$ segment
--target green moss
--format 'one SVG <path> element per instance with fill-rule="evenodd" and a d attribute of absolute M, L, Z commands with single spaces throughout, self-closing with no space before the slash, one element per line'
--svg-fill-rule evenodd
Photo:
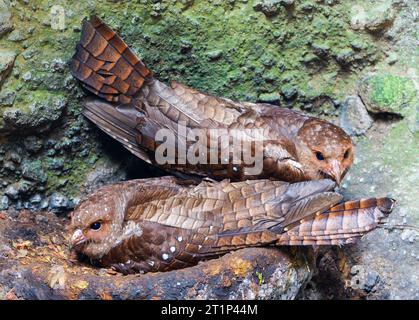
<path fill-rule="evenodd" d="M 18 95 L 14 104 L 13 107 L 4 109 L 3 117 L 4 121 L 4 127 L 11 131 L 19 131 L 20 133 L 36 131 L 39 132 L 48 130 L 54 122 L 58 120 L 63 112 L 66 105 L 66 99 L 62 94 L 56 93 L 52 93 L 48 91 L 39 90 L 39 91 L 28 92 L 27 95 Z"/>
<path fill-rule="evenodd" d="M 101 163 L 101 160 L 98 161 L 97 155 L 90 155 L 87 159 L 76 157 L 71 162 L 67 162 L 64 164 L 63 173 L 58 175 L 56 171 L 49 169 L 45 167 L 44 169 L 46 173 L 48 178 L 47 187 L 48 190 L 55 190 L 59 189 L 63 187 L 63 181 L 67 182 L 65 185 L 66 194 L 70 196 L 74 196 L 80 193 L 82 187 L 87 175 L 91 172 L 95 165 Z"/>
<path fill-rule="evenodd" d="M 43 183 L 47 182 L 47 176 L 44 171 L 42 167 L 42 164 L 40 160 L 36 160 L 34 161 L 26 161 L 23 165 L 23 177 L 32 181 L 43 184 Z"/>
<path fill-rule="evenodd" d="M 262 102 L 268 103 L 272 103 L 274 104 L 279 102 L 280 98 L 280 97 L 279 93 L 273 92 L 275 93 L 267 93 L 259 95 L 259 100 Z"/>
<path fill-rule="evenodd" d="M 359 89 L 360 94 L 368 110 L 375 113 L 390 113 L 399 115 L 408 119 L 408 124 L 412 131 L 417 131 L 418 125 L 417 117 L 418 97 L 418 91 L 413 83 L 411 79 L 387 73 L 381 73 L 365 78 L 361 83 Z"/>
<path fill-rule="evenodd" d="M 257 271 L 256 271 L 256 277 L 257 275 L 259 285 L 262 285 L 264 281 L 263 278 L 263 274 L 261 272 Z"/>
<path fill-rule="evenodd" d="M 382 75 L 378 75 L 374 77 L 370 80 L 371 90 L 371 100 L 375 103 L 380 106 L 390 106 L 395 105 L 399 106 L 404 103 L 410 101 L 413 97 L 414 93 L 414 89 L 413 85 L 409 79 L 396 76 L 389 74 Z"/>

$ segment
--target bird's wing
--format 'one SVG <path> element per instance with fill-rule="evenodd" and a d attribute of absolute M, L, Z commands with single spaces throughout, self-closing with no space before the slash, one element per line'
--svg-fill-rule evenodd
<path fill-rule="evenodd" d="M 81 82 L 82 86 L 103 100 L 97 99 L 85 99 L 83 114 L 101 129 L 118 141 L 126 148 L 138 157 L 150 163 L 154 161 L 154 152 L 157 147 L 156 135 L 159 130 L 166 136 L 173 135 L 174 139 L 166 140 L 166 147 L 181 148 L 192 127 L 219 127 L 219 123 L 212 119 L 210 109 L 215 107 L 215 100 L 229 104 L 222 99 L 210 98 L 191 89 L 179 85 L 173 84 L 171 88 L 152 78 L 151 73 L 127 46 L 119 36 L 98 18 L 94 16 L 89 20 L 84 20 L 80 40 L 76 47 L 76 52 L 69 63 L 70 72 Z M 187 127 L 185 132 L 178 130 L 178 124 L 183 121 Z M 206 113 L 201 110 L 206 101 L 211 101 Z"/>
<path fill-rule="evenodd" d="M 215 256 L 244 247 L 277 244 L 281 245 L 340 244 L 351 242 L 376 227 L 382 218 L 391 211 L 395 201 L 388 199 L 374 199 L 346 202 L 336 205 L 343 197 L 332 191 L 336 184 L 330 180 L 319 180 L 291 184 L 279 181 L 257 180 L 232 183 L 228 181 L 216 182 L 207 181 L 195 186 L 185 187 L 167 197 L 153 198 L 134 207 L 127 222 L 140 223 L 144 234 L 126 239 L 123 246 L 124 250 L 115 249 L 115 254 L 125 255 L 123 261 L 130 260 L 134 261 L 134 265 L 127 265 L 127 272 L 142 270 L 162 271 L 170 270 L 195 264 L 200 260 Z"/>
<path fill-rule="evenodd" d="M 128 219 L 158 223 L 164 226 L 174 227 L 189 230 L 200 233 L 220 237 L 244 236 L 248 234 L 272 230 L 280 234 L 285 227 L 318 211 L 329 209 L 333 205 L 340 201 L 341 196 L 331 191 L 335 184 L 329 180 L 321 180 L 292 184 L 276 181 L 266 180 L 248 181 L 233 183 L 226 181 L 218 183 L 204 182 L 195 187 L 184 188 L 177 194 L 168 198 L 154 200 L 137 205 Z"/>
<path fill-rule="evenodd" d="M 93 16 L 90 20 L 83 20 L 81 38 L 76 47 L 76 52 L 69 62 L 69 67 L 73 76 L 78 79 L 83 87 L 104 100 L 94 99 L 85 100 L 83 114 L 101 129 L 121 143 L 126 148 L 138 157 L 150 163 L 151 162 L 149 151 L 145 146 L 154 145 L 154 134 L 161 126 L 151 121 L 146 121 L 144 112 L 135 107 L 138 103 L 135 98 L 144 84 L 152 81 L 152 74 L 127 46 L 120 37 L 97 17 Z M 142 129 L 141 135 L 138 127 Z"/>
<path fill-rule="evenodd" d="M 195 115 L 197 122 L 197 126 L 204 128 L 226 127 L 237 120 L 238 117 L 251 109 L 245 105 L 231 100 L 230 99 L 218 97 L 208 94 L 199 91 L 172 80 L 170 87 L 166 94 L 169 99 L 173 99 L 173 104 L 178 105 L 183 112 L 189 112 Z"/>
<path fill-rule="evenodd" d="M 146 203 L 141 203 L 132 208 L 129 220 L 140 220 L 160 224 L 166 226 L 187 229 L 197 229 L 207 222 L 208 213 L 222 207 L 226 200 L 226 194 L 223 190 L 223 186 L 227 181 L 219 183 L 208 181 L 203 181 L 198 186 L 181 189 L 181 191 L 166 199 L 151 199 Z"/>
<path fill-rule="evenodd" d="M 221 182 L 205 181 L 196 186 L 184 187 L 176 194 L 165 199 L 151 199 L 146 203 L 140 203 L 132 212 L 129 218 L 134 220 L 140 219 L 152 222 L 157 222 L 163 225 L 188 229 L 196 229 L 209 224 L 216 224 L 225 231 L 229 229 L 225 224 L 232 220 L 238 223 L 241 218 L 259 220 L 263 218 L 276 220 L 284 227 L 320 210 L 326 210 L 341 199 L 341 195 L 331 192 L 336 184 L 330 180 L 317 180 L 291 184 L 279 181 L 265 180 L 249 180 L 241 182 L 231 183 L 227 180 Z M 185 224 L 178 221 L 182 216 L 192 221 Z"/>
<path fill-rule="evenodd" d="M 154 149 L 154 136 L 151 135 L 156 130 L 156 126 L 152 122 L 148 121 L 144 122 L 144 114 L 137 110 L 132 108 L 117 107 L 112 104 L 102 100 L 89 98 L 84 101 L 83 115 L 85 116 L 99 127 L 103 131 L 119 142 L 128 150 L 141 159 L 149 163 L 152 163 L 152 158 L 147 148 L 143 147 L 143 145 L 152 145 Z M 141 123 L 145 133 L 144 135 L 139 135 L 137 128 Z M 142 144 L 137 143 L 140 137 L 142 140 Z"/>
<path fill-rule="evenodd" d="M 276 241 L 279 235 L 283 233 L 286 228 L 301 220 L 328 209 L 341 200 L 342 196 L 332 191 L 335 185 L 331 180 L 324 180 L 310 181 L 292 184 L 286 183 L 278 184 L 278 181 L 263 180 L 254 182 L 247 186 L 242 186 L 231 193 L 232 197 L 238 196 L 230 207 L 223 208 L 223 227 L 217 235 L 218 239 L 217 243 L 210 251 L 229 248 L 241 243 L 241 246 L 258 245 L 268 244 Z M 239 198 L 243 193 L 249 193 L 249 197 Z M 261 192 L 255 192 L 258 188 Z M 255 190 L 250 192 L 246 190 Z"/>
<path fill-rule="evenodd" d="M 381 222 L 392 210 L 395 204 L 395 200 L 388 198 L 374 198 L 349 201 L 337 204 L 343 198 L 339 194 L 332 192 L 334 182 L 326 180 L 290 184 L 282 187 L 281 191 L 266 202 L 262 209 L 252 205 L 251 210 L 246 208 L 242 211 L 247 217 L 247 222 L 238 219 L 238 212 L 234 212 L 224 215 L 224 222 L 231 221 L 223 224 L 223 230 L 219 232 L 211 245 L 202 250 L 202 256 L 223 253 L 231 250 L 245 247 L 271 244 L 286 245 L 341 245 L 353 242 L 378 226 Z"/>
<path fill-rule="evenodd" d="M 138 179 L 121 182 L 115 186 L 120 186 L 125 190 L 130 191 L 126 193 L 129 197 L 125 215 L 125 220 L 132 220 L 132 215 L 135 208 L 139 206 L 157 201 L 161 201 L 168 199 L 177 195 L 188 189 L 195 184 L 190 180 L 181 180 L 171 176 L 142 179 Z"/>

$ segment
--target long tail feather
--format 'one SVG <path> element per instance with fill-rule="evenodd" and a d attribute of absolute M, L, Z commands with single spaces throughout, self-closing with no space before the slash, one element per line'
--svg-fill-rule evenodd
<path fill-rule="evenodd" d="M 142 139 L 135 130 L 137 124 L 136 117 L 130 117 L 130 115 L 120 111 L 112 105 L 106 102 L 98 100 L 88 100 L 84 104 L 85 108 L 82 113 L 90 120 L 96 124 L 99 128 L 119 142 L 128 150 L 141 159 L 149 163 L 151 162 L 149 155 L 142 149 L 138 143 L 138 139 Z"/>
<path fill-rule="evenodd" d="M 286 229 L 286 233 L 282 234 L 277 243 L 280 245 L 341 245 L 346 243 L 350 243 L 377 227 L 381 220 L 387 216 L 392 210 L 395 204 L 395 200 L 388 198 L 371 198 L 345 202 L 335 206 L 323 213 L 318 212 L 313 218 L 301 220 L 296 226 Z"/>
<path fill-rule="evenodd" d="M 89 21 L 85 20 L 83 22 L 81 38 L 79 43 L 76 47 L 76 52 L 69 62 L 70 70 L 74 77 L 80 80 L 84 88 L 98 96 L 108 101 L 123 104 L 129 103 L 142 86 L 145 81 L 152 78 L 151 74 L 145 66 L 128 47 L 123 40 L 97 17 L 93 16 Z"/>

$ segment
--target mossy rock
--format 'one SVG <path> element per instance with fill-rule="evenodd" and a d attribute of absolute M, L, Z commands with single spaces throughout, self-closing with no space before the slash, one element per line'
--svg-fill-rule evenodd
<path fill-rule="evenodd" d="M 61 117 L 66 105 L 66 101 L 62 95 L 56 95 L 46 92 L 38 91 L 31 96 L 24 99 L 18 107 L 14 107 L 6 108 L 3 114 L 4 123 L 0 123 L 0 132 L 3 131 L 13 132 L 17 131 L 21 132 L 42 132 L 50 129 L 51 125 Z"/>
<path fill-rule="evenodd" d="M 414 102 L 417 92 L 411 80 L 406 78 L 390 74 L 377 74 L 366 78 L 362 81 L 359 89 L 359 93 L 368 110 L 373 113 L 390 113 L 405 116 L 415 107 Z"/>

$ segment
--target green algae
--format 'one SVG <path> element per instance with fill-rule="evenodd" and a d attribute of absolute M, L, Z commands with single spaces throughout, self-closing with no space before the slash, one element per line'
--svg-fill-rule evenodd
<path fill-rule="evenodd" d="M 406 103 L 408 103 L 413 99 L 415 95 L 415 91 L 413 85 L 409 79 L 388 74 L 378 75 L 374 77 L 370 80 L 371 90 L 371 101 L 376 104 L 380 107 L 384 107 L 389 110 L 393 110 L 396 112 L 400 112 L 400 108 Z"/>

